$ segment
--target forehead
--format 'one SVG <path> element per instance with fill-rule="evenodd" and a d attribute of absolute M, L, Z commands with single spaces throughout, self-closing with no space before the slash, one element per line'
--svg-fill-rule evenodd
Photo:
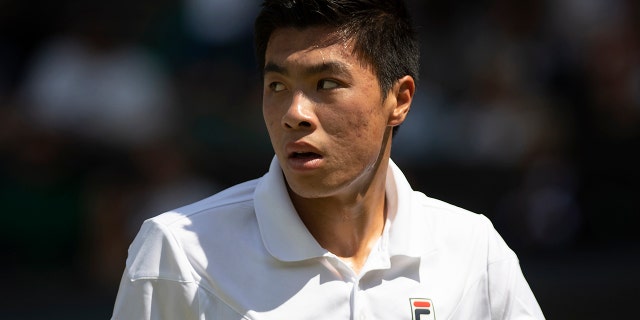
<path fill-rule="evenodd" d="M 286 60 L 322 58 L 327 58 L 353 60 L 357 60 L 354 54 L 352 41 L 340 36 L 336 30 L 328 27 L 312 27 L 304 29 L 286 28 L 276 29 L 272 34 L 269 40 L 265 54 L 265 59 L 267 63 L 273 62 L 280 63 Z"/>

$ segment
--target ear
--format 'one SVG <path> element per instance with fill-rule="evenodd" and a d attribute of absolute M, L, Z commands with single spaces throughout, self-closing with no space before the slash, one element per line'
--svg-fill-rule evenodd
<path fill-rule="evenodd" d="M 409 111 L 415 91 L 415 81 L 412 77 L 407 75 L 399 79 L 394 85 L 389 94 L 392 95 L 391 99 L 394 103 L 389 119 L 388 126 L 398 126 L 404 121 Z"/>

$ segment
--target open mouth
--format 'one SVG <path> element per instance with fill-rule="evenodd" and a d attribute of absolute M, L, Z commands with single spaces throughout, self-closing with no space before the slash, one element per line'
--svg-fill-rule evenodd
<path fill-rule="evenodd" d="M 303 171 L 316 169 L 320 167 L 323 162 L 323 158 L 320 154 L 312 152 L 292 152 L 289 156 L 288 160 L 288 164 L 291 169 L 298 170 L 303 170 Z"/>
<path fill-rule="evenodd" d="M 290 156 L 290 158 L 295 159 L 305 160 L 309 160 L 321 158 L 322 157 L 318 154 L 313 152 L 293 152 Z"/>

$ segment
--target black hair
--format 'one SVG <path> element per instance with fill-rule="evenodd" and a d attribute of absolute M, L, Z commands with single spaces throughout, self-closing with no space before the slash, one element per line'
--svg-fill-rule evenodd
<path fill-rule="evenodd" d="M 262 9 L 255 22 L 255 36 L 254 41 L 256 58 L 261 74 L 265 63 L 265 54 L 270 37 L 276 29 L 292 27 L 300 29 L 319 26 L 333 27 L 343 39 L 350 39 L 354 41 L 354 53 L 372 68 L 379 82 L 383 97 L 385 97 L 396 81 L 409 74 L 417 81 L 419 68 L 419 47 L 415 31 L 403 0 L 265 0 L 262 5 Z"/>

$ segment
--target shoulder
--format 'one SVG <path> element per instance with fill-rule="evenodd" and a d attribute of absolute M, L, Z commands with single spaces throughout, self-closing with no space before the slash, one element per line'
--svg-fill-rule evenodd
<path fill-rule="evenodd" d="M 480 227 L 485 228 L 491 226 L 491 222 L 484 215 L 476 213 L 452 204 L 444 201 L 429 197 L 420 192 L 413 192 L 413 210 L 419 215 L 423 215 L 425 219 L 429 219 L 431 223 L 438 223 L 443 227 L 447 225 L 454 225 L 458 228 L 463 227 Z"/>
<path fill-rule="evenodd" d="M 164 225 L 168 227 L 181 225 L 187 221 L 192 221 L 196 219 L 216 218 L 217 216 L 236 212 L 235 208 L 243 208 L 252 207 L 254 190 L 260 179 L 255 179 L 233 186 L 202 200 L 193 203 L 164 213 L 154 217 L 148 220 L 156 224 Z"/>
<path fill-rule="evenodd" d="M 198 270 L 192 269 L 206 259 L 202 246 L 206 243 L 215 248 L 221 247 L 230 241 L 224 239 L 226 234 L 236 234 L 243 233 L 242 229 L 250 229 L 246 232 L 253 233 L 256 227 L 255 218 L 253 206 L 253 193 L 258 180 L 252 180 L 229 188 L 207 198 L 189 205 L 169 211 L 149 219 L 143 223 L 139 232 L 129 248 L 129 256 L 127 260 L 127 268 L 131 279 L 153 278 L 180 281 L 198 281 Z"/>
<path fill-rule="evenodd" d="M 455 249 L 465 249 L 484 253 L 488 262 L 504 259 L 513 259 L 517 257 L 506 244 L 489 219 L 485 216 L 437 199 L 428 197 L 421 193 L 415 191 L 414 198 L 414 214 L 418 215 L 432 236 L 432 240 L 436 242 L 440 248 Z"/>
<path fill-rule="evenodd" d="M 190 256 L 200 251 L 205 244 L 211 249 L 226 246 L 232 241 L 231 237 L 240 237 L 257 233 L 257 222 L 254 204 L 254 190 L 261 179 L 256 179 L 233 186 L 212 196 L 191 204 L 169 211 L 145 221 L 140 232 L 143 233 L 145 229 L 156 229 L 161 232 L 156 232 L 156 238 L 147 239 L 157 244 L 161 241 L 158 237 L 169 238 L 180 244 L 180 248 Z"/>
<path fill-rule="evenodd" d="M 443 230 L 446 232 L 455 232 L 461 229 L 482 227 L 488 225 L 488 220 L 484 216 L 443 201 L 429 197 L 423 193 L 413 189 L 404 175 L 397 165 L 390 160 L 390 169 L 387 178 L 387 185 L 391 208 L 393 208 L 402 215 L 409 216 L 409 221 L 405 221 L 400 225 L 414 229 L 418 224 L 421 229 L 432 229 Z"/>

